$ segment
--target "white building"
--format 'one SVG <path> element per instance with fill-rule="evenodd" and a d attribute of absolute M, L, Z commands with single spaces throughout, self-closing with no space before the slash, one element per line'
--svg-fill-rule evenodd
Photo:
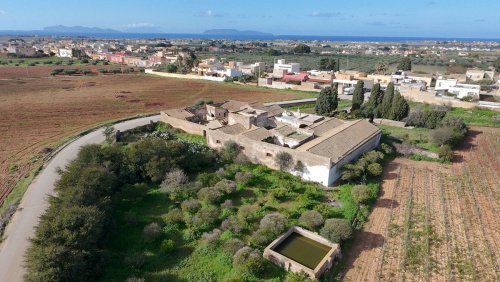
<path fill-rule="evenodd" d="M 474 69 L 470 70 L 467 70 L 466 74 L 466 78 L 473 81 L 479 81 L 485 79 L 490 79 L 490 80 L 494 78 L 494 71 L 486 71 Z"/>
<path fill-rule="evenodd" d="M 64 48 L 60 48 L 58 51 L 58 57 L 67 58 L 72 58 L 73 56 L 73 50 L 69 48 L 68 49 Z"/>
<path fill-rule="evenodd" d="M 300 64 L 298 63 L 286 63 L 286 60 L 284 59 L 280 59 L 274 64 L 274 68 L 273 73 L 281 73 L 286 70 L 289 73 L 296 73 L 300 72 Z"/>
<path fill-rule="evenodd" d="M 437 79 L 435 89 L 437 95 L 443 95 L 447 92 L 454 95 L 456 98 L 461 99 L 465 97 L 479 98 L 480 90 L 480 86 L 471 84 L 464 84 L 458 83 L 456 79 Z"/>

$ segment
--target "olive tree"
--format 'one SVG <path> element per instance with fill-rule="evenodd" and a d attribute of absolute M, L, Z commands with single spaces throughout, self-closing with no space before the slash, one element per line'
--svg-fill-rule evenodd
<path fill-rule="evenodd" d="M 303 212 L 299 219 L 299 224 L 309 229 L 314 230 L 315 230 L 319 227 L 324 223 L 324 219 L 322 215 L 318 212 L 313 210 L 311 210 Z"/>
<path fill-rule="evenodd" d="M 345 219 L 332 218 L 326 220 L 324 225 L 320 232 L 321 236 L 322 236 L 335 243 L 340 243 L 348 239 L 352 236 L 352 228 L 348 221 Z"/>

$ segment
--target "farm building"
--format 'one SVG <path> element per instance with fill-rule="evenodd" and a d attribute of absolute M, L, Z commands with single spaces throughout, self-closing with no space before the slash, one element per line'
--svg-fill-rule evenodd
<path fill-rule="evenodd" d="M 183 109 L 166 110 L 161 113 L 161 120 L 187 132 L 206 136 L 208 145 L 213 148 L 222 148 L 227 141 L 233 141 L 238 144 L 243 154 L 252 162 L 262 164 L 275 169 L 280 168 L 276 162 L 276 155 L 286 153 L 291 157 L 290 166 L 286 169 L 304 179 L 320 183 L 326 186 L 332 185 L 341 175 L 341 166 L 354 160 L 364 153 L 378 146 L 381 138 L 381 131 L 366 120 L 344 121 L 339 119 L 298 112 L 287 111 L 278 106 L 265 106 L 261 104 L 232 101 L 223 103 L 211 104 Z"/>

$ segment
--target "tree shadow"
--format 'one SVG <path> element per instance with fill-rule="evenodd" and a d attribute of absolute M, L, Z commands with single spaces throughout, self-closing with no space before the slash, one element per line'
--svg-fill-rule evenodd
<path fill-rule="evenodd" d="M 400 204 L 396 201 L 391 199 L 381 199 L 379 198 L 376 202 L 373 208 L 392 208 L 400 206 L 398 205 Z"/>
<path fill-rule="evenodd" d="M 455 163 L 461 163 L 465 162 L 464 156 L 460 153 L 464 153 L 468 151 L 474 150 L 477 146 L 478 145 L 472 144 L 479 135 L 483 134 L 483 131 L 476 129 L 470 129 L 464 139 L 459 145 L 456 149 L 454 154 L 453 155 L 452 162 Z"/>

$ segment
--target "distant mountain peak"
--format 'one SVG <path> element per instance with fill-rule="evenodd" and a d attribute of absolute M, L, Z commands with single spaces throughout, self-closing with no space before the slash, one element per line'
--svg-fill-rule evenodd
<path fill-rule="evenodd" d="M 63 33 L 120 33 L 120 31 L 115 30 L 111 29 L 94 27 L 74 26 L 54 25 L 56 26 L 50 26 L 43 29 L 45 31 Z"/>
<path fill-rule="evenodd" d="M 261 36 L 275 36 L 271 33 L 266 33 L 257 31 L 249 30 L 242 30 L 242 31 L 234 29 L 210 29 L 212 30 L 208 30 L 204 31 L 204 34 L 215 35 L 242 35 Z"/>

